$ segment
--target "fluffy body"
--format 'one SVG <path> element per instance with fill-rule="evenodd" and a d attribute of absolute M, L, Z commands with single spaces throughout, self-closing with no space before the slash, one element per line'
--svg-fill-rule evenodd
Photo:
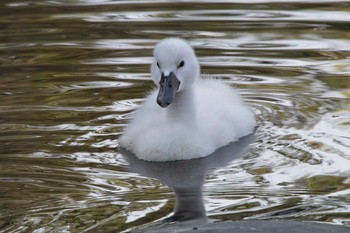
<path fill-rule="evenodd" d="M 129 124 L 125 129 L 123 134 L 119 140 L 121 146 L 134 153 L 140 159 L 151 161 L 163 161 L 192 159 L 206 156 L 212 153 L 217 149 L 253 132 L 255 128 L 255 118 L 253 113 L 245 104 L 236 90 L 219 80 L 213 79 L 201 79 L 199 76 L 199 65 L 198 68 L 198 77 L 190 79 L 186 75 L 186 69 L 182 70 L 183 74 L 178 71 L 176 71 L 181 80 L 187 80 L 187 82 L 181 82 L 181 84 L 173 102 L 165 108 L 161 108 L 156 102 L 157 96 L 157 90 L 152 91 L 147 97 L 141 107 L 134 112 L 133 118 Z M 169 44 L 176 43 L 180 43 L 177 49 L 188 49 L 189 45 L 185 44 L 185 48 L 180 45 L 185 42 L 179 39 L 168 39 Z M 157 71 L 152 63 L 152 76 L 156 83 L 159 79 Z M 194 55 L 195 61 L 189 61 L 185 60 L 186 64 L 196 64 L 197 61 Z M 155 63 L 161 58 L 155 56 Z M 188 50 L 184 56 L 188 56 Z M 197 71 L 191 70 L 192 74 Z M 154 52 L 157 53 L 157 46 Z M 169 64 L 174 61 L 168 61 Z"/>

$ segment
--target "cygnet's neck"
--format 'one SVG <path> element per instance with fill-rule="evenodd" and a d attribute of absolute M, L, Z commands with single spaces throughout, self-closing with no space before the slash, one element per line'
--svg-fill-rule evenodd
<path fill-rule="evenodd" d="M 184 124 L 189 124 L 189 126 L 193 126 L 195 123 L 196 114 L 195 109 L 195 89 L 194 87 L 190 87 L 176 93 L 174 101 L 166 108 L 166 117 L 170 120 L 174 122 L 180 122 Z"/>

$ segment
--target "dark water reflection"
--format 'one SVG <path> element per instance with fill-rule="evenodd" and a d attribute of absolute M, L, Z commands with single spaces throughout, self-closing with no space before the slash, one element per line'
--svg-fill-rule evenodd
<path fill-rule="evenodd" d="M 172 221 L 201 220 L 207 220 L 203 201 L 202 188 L 205 181 L 205 177 L 210 173 L 221 167 L 227 166 L 232 160 L 237 159 L 246 153 L 247 153 L 249 144 L 254 142 L 255 136 L 256 135 L 252 134 L 224 147 L 207 157 L 199 159 L 179 161 L 163 162 L 149 162 L 140 160 L 134 155 L 126 151 L 123 152 L 129 165 L 130 172 L 135 172 L 147 177 L 155 178 L 161 181 L 166 185 L 172 188 L 175 194 L 176 198 L 174 213 L 171 217 L 165 219 L 166 222 Z"/>
<path fill-rule="evenodd" d="M 202 195 L 207 218 L 217 220 L 267 219 L 307 220 L 348 225 L 350 220 L 350 108 L 349 101 L 350 93 L 349 42 L 350 1 L 326 1 L 200 1 L 171 2 L 167 1 L 112 1 L 108 0 L 40 1 L 18 1 L 2 0 L 0 7 L 0 232 L 99 232 L 120 231 L 170 217 L 175 205 L 174 192 L 164 182 L 130 171 L 128 163 L 119 151 L 118 138 L 130 115 L 153 85 L 148 77 L 153 45 L 160 39 L 169 36 L 180 36 L 188 39 L 195 48 L 205 75 L 215 76 L 240 89 L 245 100 L 254 108 L 259 124 L 255 141 L 243 156 L 207 174 L 198 172 L 198 178 L 204 179 Z"/>

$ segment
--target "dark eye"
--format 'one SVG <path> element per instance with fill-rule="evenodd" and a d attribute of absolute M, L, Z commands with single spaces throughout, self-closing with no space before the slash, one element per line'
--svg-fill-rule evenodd
<path fill-rule="evenodd" d="M 158 62 L 157 61 L 157 65 L 160 70 L 160 66 Z"/>
<path fill-rule="evenodd" d="M 184 66 L 185 62 L 183 61 L 182 60 L 178 66 L 178 68 L 180 68 Z"/>

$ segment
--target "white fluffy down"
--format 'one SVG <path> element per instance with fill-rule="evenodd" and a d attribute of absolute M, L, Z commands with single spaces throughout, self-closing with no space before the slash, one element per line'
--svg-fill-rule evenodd
<path fill-rule="evenodd" d="M 206 156 L 212 153 L 217 149 L 253 132 L 256 124 L 253 112 L 245 105 L 237 91 L 219 80 L 211 79 L 202 79 L 198 77 L 189 87 L 182 87 L 182 90 L 177 92 L 174 102 L 165 108 L 161 108 L 156 101 L 158 90 L 152 91 L 141 107 L 134 112 L 133 118 L 125 130 L 119 141 L 121 146 L 134 153 L 140 159 L 151 161 L 164 161 L 190 159 L 202 157 Z M 184 40 L 171 38 L 169 44 L 175 43 L 179 40 L 181 45 Z M 155 63 L 162 57 L 156 57 Z M 184 50 L 189 49 L 184 45 Z M 152 77 L 156 80 L 159 77 Z M 186 78 L 185 73 L 182 78 Z"/>

